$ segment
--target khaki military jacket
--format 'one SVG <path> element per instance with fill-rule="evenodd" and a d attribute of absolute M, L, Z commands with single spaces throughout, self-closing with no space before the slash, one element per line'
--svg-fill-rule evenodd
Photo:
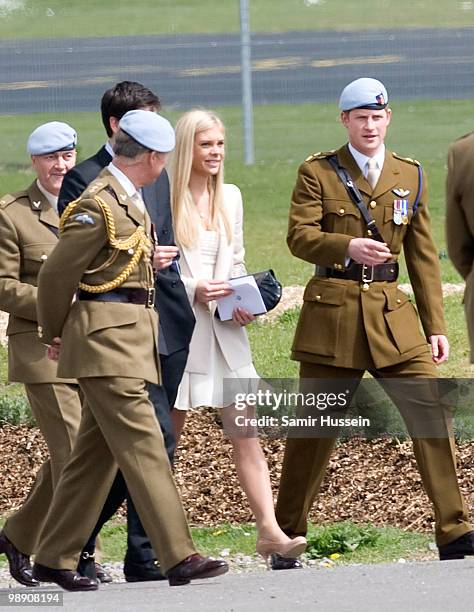
<path fill-rule="evenodd" d="M 448 253 L 455 267 L 466 283 L 464 298 L 465 313 L 470 343 L 470 359 L 474 364 L 474 276 L 472 272 L 474 265 L 474 132 L 464 136 L 451 145 L 448 152 L 448 171 L 446 185 L 446 232 Z"/>
<path fill-rule="evenodd" d="M 306 287 L 303 305 L 292 349 L 292 357 L 297 360 L 356 369 L 380 368 L 402 362 L 426 351 L 428 336 L 435 334 L 445 334 L 442 293 L 438 257 L 431 233 L 427 202 L 426 181 L 424 177 L 419 207 L 414 215 L 413 207 L 419 187 L 418 163 L 398 156 L 387 150 L 383 170 L 373 191 L 346 146 L 336 152 L 339 163 L 350 173 L 393 255 L 392 261 L 397 261 L 403 246 L 408 270 L 424 332 L 421 332 L 417 312 L 407 295 L 397 288 L 397 282 L 378 282 L 365 285 L 353 280 L 312 278 Z M 355 237 L 369 237 L 366 225 L 359 210 L 349 197 L 345 188 L 326 158 L 328 154 L 317 154 L 308 158 L 300 167 L 292 198 L 287 242 L 292 253 L 303 260 L 326 267 L 345 270 L 348 243 Z M 408 199 L 406 224 L 394 224 L 394 199 Z"/>
<path fill-rule="evenodd" d="M 113 290 L 113 284 L 119 276 L 126 277 L 116 288 L 132 289 L 153 287 L 154 283 L 151 261 L 150 222 L 148 215 L 140 211 L 127 195 L 116 178 L 105 169 L 89 186 L 78 200 L 71 214 L 63 213 L 64 222 L 57 246 L 41 270 L 38 291 L 38 310 L 39 332 L 44 343 L 50 343 L 54 337 L 62 337 L 58 371 L 61 376 L 73 376 L 77 378 L 110 376 L 140 378 L 156 383 L 160 382 L 157 354 L 158 338 L 158 316 L 154 308 L 130 303 L 73 300 L 81 282 L 90 285 L 103 285 L 105 290 Z M 118 241 L 127 241 L 140 227 L 144 228 L 148 246 L 128 275 L 124 274 L 138 249 L 136 245 L 119 251 L 110 244 L 111 227 Z M 97 199 L 103 200 L 111 214 L 107 221 Z"/>
<path fill-rule="evenodd" d="M 36 307 L 38 274 L 57 242 L 58 215 L 38 188 L 35 181 L 28 189 L 11 195 L 4 196 L 0 201 L 0 310 L 10 313 L 7 331 L 9 338 L 8 356 L 9 360 L 9 380 L 26 383 L 41 383 L 68 382 L 57 378 L 57 363 L 47 358 L 45 346 L 39 341 L 37 334 L 37 318 Z"/>
<path fill-rule="evenodd" d="M 448 153 L 448 170 L 446 186 L 447 204 L 446 222 L 447 234 L 447 244 L 450 258 L 461 276 L 465 279 L 471 274 L 474 262 L 474 132 L 458 140 L 450 146 Z"/>

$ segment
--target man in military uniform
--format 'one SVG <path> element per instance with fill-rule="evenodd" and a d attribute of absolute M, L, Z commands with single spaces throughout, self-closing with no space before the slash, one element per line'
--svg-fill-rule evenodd
<path fill-rule="evenodd" d="M 85 399 L 77 441 L 71 457 L 64 469 L 42 532 L 32 574 L 39 581 L 54 582 L 68 590 L 96 590 L 97 582 L 74 572 L 82 546 L 97 521 L 119 466 L 142 522 L 171 585 L 184 584 L 195 578 L 207 578 L 225 573 L 228 569 L 226 562 L 203 557 L 196 553 L 165 449 L 162 434 L 144 382 L 160 383 L 157 347 L 158 317 L 154 307 L 154 284 L 151 225 L 139 189 L 158 177 L 175 142 L 173 129 L 165 119 L 149 111 L 135 110 L 123 115 L 115 144 L 115 158 L 79 199 L 68 206 L 61 219 L 59 242 L 40 273 L 38 293 L 39 334 L 49 346 L 51 356 L 59 355 L 58 374 L 77 378 Z"/>
<path fill-rule="evenodd" d="M 424 173 L 417 161 L 402 158 L 385 148 L 384 141 L 391 116 L 386 88 L 377 80 L 364 78 L 351 82 L 343 91 L 340 98 L 341 119 L 348 132 L 348 143 L 335 152 L 313 154 L 301 165 L 293 193 L 289 220 L 288 243 L 293 255 L 316 265 L 315 275 L 308 283 L 292 349 L 292 358 L 300 362 L 300 378 L 317 384 L 322 379 L 360 380 L 366 370 L 376 378 L 413 380 L 432 379 L 437 376 L 436 366 L 448 357 L 449 345 L 446 337 L 438 258 L 431 235 Z M 413 438 L 414 452 L 425 489 L 435 508 L 436 538 L 441 559 L 458 558 L 474 554 L 474 531 L 468 520 L 466 507 L 458 486 L 453 440 L 449 436 L 449 420 L 440 415 L 442 435 Z M 333 437 L 287 438 L 276 512 L 279 524 L 290 537 L 306 534 L 308 513 L 319 490 L 335 441 Z M 407 295 L 397 288 L 398 260 L 402 245 L 424 333 L 420 331 L 418 316 Z M 274 569 L 297 567 L 299 562 L 274 556 L 272 560 Z M 357 187 L 363 203 L 357 206 L 353 184 Z"/>
<path fill-rule="evenodd" d="M 466 283 L 464 298 L 465 313 L 470 345 L 470 362 L 474 365 L 474 288 L 472 270 L 474 262 L 474 207 L 473 203 L 474 185 L 474 132 L 462 137 L 450 146 L 448 154 L 448 171 L 446 185 L 446 200 L 447 204 L 446 217 L 447 242 L 448 252 L 455 267 Z"/>
<path fill-rule="evenodd" d="M 167 173 L 164 169 L 158 179 L 149 185 L 145 185 L 141 192 L 153 225 L 156 238 L 154 262 L 156 291 L 155 303 L 160 319 L 159 348 L 162 385 L 148 384 L 148 390 L 162 430 L 169 458 L 172 463 L 175 447 L 175 440 L 170 416 L 187 359 L 190 342 L 194 327 L 194 315 L 181 279 L 176 258 L 178 251 L 174 241 L 170 202 L 170 191 Z M 101 102 L 102 121 L 109 140 L 96 154 L 80 163 L 67 173 L 62 184 L 58 203 L 60 215 L 70 202 L 79 197 L 84 190 L 113 159 L 113 147 L 120 120 L 128 111 L 139 109 L 157 112 L 160 108 L 160 100 L 153 92 L 141 84 L 133 81 L 121 81 L 104 93 Z M 84 550 L 82 563 L 93 557 L 96 534 L 127 498 L 127 548 L 123 569 L 127 582 L 164 579 L 154 553 L 127 490 L 122 474 L 118 472 L 100 518 Z"/>
<path fill-rule="evenodd" d="M 80 422 L 81 405 L 77 380 L 57 378 L 57 363 L 47 358 L 45 347 L 38 339 L 36 306 L 38 273 L 56 244 L 59 221 L 57 210 L 57 199 L 64 175 L 75 164 L 77 135 L 74 129 L 65 123 L 54 121 L 40 126 L 33 131 L 28 140 L 27 146 L 37 178 L 27 189 L 0 199 L 0 308 L 10 314 L 7 332 L 8 337 L 9 381 L 24 383 L 31 409 L 47 444 L 50 457 L 39 470 L 33 487 L 23 506 L 8 519 L 0 536 L 0 552 L 7 554 L 12 576 L 27 587 L 39 584 L 31 575 L 29 556 L 35 552 L 40 534 L 59 476 L 70 455 Z"/>

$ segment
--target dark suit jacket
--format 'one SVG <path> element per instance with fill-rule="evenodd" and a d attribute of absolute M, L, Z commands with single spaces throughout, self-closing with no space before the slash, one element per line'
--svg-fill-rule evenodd
<path fill-rule="evenodd" d="M 160 317 L 161 338 L 160 343 L 160 353 L 169 354 L 181 349 L 188 347 L 193 332 L 195 319 L 176 265 L 174 264 L 168 268 L 158 271 L 156 275 L 156 297 L 155 304 Z M 143 188 L 143 198 L 155 229 L 159 244 L 166 245 L 174 245 L 170 200 L 169 179 L 165 170 L 153 184 Z M 88 185 L 96 178 L 103 168 L 109 164 L 112 158 L 103 146 L 96 154 L 80 163 L 68 172 L 64 178 L 59 196 L 58 206 L 60 215 L 66 206 L 80 195 Z"/>

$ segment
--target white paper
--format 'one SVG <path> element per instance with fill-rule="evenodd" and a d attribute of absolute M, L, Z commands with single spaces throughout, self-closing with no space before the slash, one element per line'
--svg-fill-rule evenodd
<path fill-rule="evenodd" d="M 217 301 L 217 307 L 221 321 L 231 320 L 234 308 L 243 308 L 255 315 L 262 314 L 267 312 L 255 279 L 252 275 L 248 275 L 231 279 L 227 282 L 233 287 L 233 293 L 228 296 L 221 298 Z"/>

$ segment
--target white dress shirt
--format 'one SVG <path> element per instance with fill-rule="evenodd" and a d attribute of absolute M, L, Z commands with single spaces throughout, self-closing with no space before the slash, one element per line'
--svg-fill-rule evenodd
<path fill-rule="evenodd" d="M 116 167 L 112 161 L 107 167 L 107 169 L 110 173 L 114 175 L 121 185 L 126 193 L 141 212 L 144 214 L 146 209 L 142 197 L 140 193 L 135 186 L 125 174 L 121 170 Z"/>
<path fill-rule="evenodd" d="M 385 145 L 381 146 L 374 156 L 369 157 L 355 149 L 350 142 L 348 145 L 350 153 L 351 153 L 364 176 L 367 177 L 368 168 L 367 163 L 369 159 L 373 159 L 376 163 L 379 177 L 382 171 L 384 163 L 385 155 Z"/>
<path fill-rule="evenodd" d="M 41 192 L 46 198 L 57 214 L 58 212 L 58 196 L 53 195 L 49 191 L 45 189 L 38 179 L 37 178 L 36 183 L 38 188 Z"/>

